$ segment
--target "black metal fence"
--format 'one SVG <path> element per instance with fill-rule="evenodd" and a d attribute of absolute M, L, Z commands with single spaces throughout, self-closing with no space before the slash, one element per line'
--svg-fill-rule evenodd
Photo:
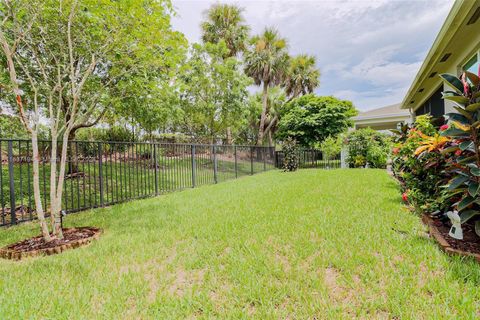
<path fill-rule="evenodd" d="M 309 149 L 298 149 L 299 168 L 309 168 L 332 169 L 341 168 L 341 153 L 337 154 L 327 157 L 319 150 Z M 284 153 L 281 151 L 277 151 L 275 159 L 276 163 L 275 164 L 277 168 L 282 168 L 284 159 Z"/>
<path fill-rule="evenodd" d="M 70 141 L 68 147 L 68 154 L 62 207 L 68 213 L 109 205 L 135 199 L 149 197 L 187 188 L 216 183 L 269 170 L 275 168 L 275 149 L 267 147 L 190 144 Z M 31 142 L 27 140 L 0 140 L 0 226 L 10 225 L 35 219 L 32 178 L 32 157 Z M 40 141 L 39 145 L 40 161 L 40 186 L 44 205 L 48 212 L 49 202 L 51 141 Z"/>

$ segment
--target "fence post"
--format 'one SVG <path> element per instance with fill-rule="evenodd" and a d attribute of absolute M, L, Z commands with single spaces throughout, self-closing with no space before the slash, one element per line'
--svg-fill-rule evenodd
<path fill-rule="evenodd" d="M 238 170 L 237 155 L 237 148 L 238 147 L 234 146 L 234 157 L 235 163 L 234 161 L 235 167 L 235 178 L 238 178 Z"/>
<path fill-rule="evenodd" d="M 213 149 L 214 165 L 214 182 L 217 183 L 218 183 L 217 170 L 217 160 L 216 151 L 216 147 L 217 146 L 213 145 Z"/>
<path fill-rule="evenodd" d="M 251 174 L 252 176 L 254 172 L 253 167 L 253 147 L 250 147 L 250 151 L 251 167 Z"/>
<path fill-rule="evenodd" d="M 153 158 L 154 156 L 154 169 L 155 187 L 155 194 L 158 195 L 158 166 L 157 149 L 157 144 L 155 143 L 153 144 L 154 150 L 153 148 L 154 153 Z"/>
<path fill-rule="evenodd" d="M 191 147 L 191 158 L 192 176 L 192 188 L 195 188 L 196 184 L 196 166 L 195 153 L 196 149 L 194 144 L 192 144 Z"/>
<path fill-rule="evenodd" d="M 12 140 L 8 140 L 8 160 L 9 180 L 10 202 L 11 224 L 16 224 L 15 192 L 14 179 L 14 169 L 13 148 L 13 144 Z"/>
<path fill-rule="evenodd" d="M 266 150 L 268 149 L 264 148 L 263 149 L 263 158 L 264 162 L 263 160 L 264 167 L 264 171 L 266 171 Z"/>
<path fill-rule="evenodd" d="M 100 206 L 104 207 L 104 198 L 103 179 L 103 155 L 102 144 L 100 141 L 98 144 L 98 149 L 99 161 L 98 159 L 99 167 L 99 182 L 100 200 Z"/>
<path fill-rule="evenodd" d="M 342 148 L 341 151 L 340 156 L 341 168 L 347 168 L 347 165 L 346 160 L 348 156 L 348 150 L 346 148 Z"/>

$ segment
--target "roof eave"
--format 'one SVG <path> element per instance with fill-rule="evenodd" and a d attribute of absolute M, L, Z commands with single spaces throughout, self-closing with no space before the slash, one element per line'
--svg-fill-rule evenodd
<path fill-rule="evenodd" d="M 401 108 L 404 109 L 413 108 L 410 102 L 421 84 L 430 73 L 429 71 L 437 61 L 439 54 L 441 54 L 443 49 L 450 41 L 452 36 L 457 32 L 463 21 L 464 17 L 470 10 L 473 5 L 475 5 L 475 1 L 455 1 L 446 19 L 426 57 L 415 77 L 401 104 Z"/>

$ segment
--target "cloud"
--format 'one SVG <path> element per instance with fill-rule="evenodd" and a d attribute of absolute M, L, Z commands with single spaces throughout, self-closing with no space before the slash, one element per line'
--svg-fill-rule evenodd
<path fill-rule="evenodd" d="M 244 7 L 244 15 L 254 34 L 261 32 L 267 26 L 276 27 L 289 41 L 289 49 L 292 54 L 305 53 L 315 55 L 321 72 L 321 84 L 316 93 L 324 95 L 334 95 L 352 100 L 359 109 L 367 109 L 400 102 L 419 68 L 452 5 L 453 0 L 406 0 L 336 1 L 332 0 L 312 1 L 286 1 L 220 1 L 231 3 Z M 173 20 L 174 27 L 185 33 L 189 40 L 197 42 L 200 38 L 199 24 L 203 18 L 202 13 L 215 1 L 186 1 L 174 0 L 174 6 L 178 7 L 179 17 Z"/>

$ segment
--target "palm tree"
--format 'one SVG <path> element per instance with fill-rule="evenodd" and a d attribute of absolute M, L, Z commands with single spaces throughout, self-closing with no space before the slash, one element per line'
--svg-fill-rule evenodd
<path fill-rule="evenodd" d="M 246 25 L 242 15 L 243 9 L 234 5 L 222 4 L 214 4 L 206 13 L 206 21 L 201 23 L 202 35 L 202 39 L 204 42 L 217 43 L 221 40 L 225 41 L 225 43 L 229 51 L 225 58 L 237 56 L 238 53 L 244 51 L 249 33 L 249 26 Z"/>
<path fill-rule="evenodd" d="M 288 68 L 289 56 L 287 50 L 287 44 L 285 39 L 281 38 L 276 30 L 267 28 L 261 35 L 256 36 L 251 39 L 251 43 L 252 47 L 246 52 L 245 59 L 245 71 L 248 76 L 252 77 L 256 85 L 263 85 L 262 98 L 262 107 L 257 144 L 262 145 L 265 132 L 265 124 L 268 108 L 268 91 L 269 87 L 283 83 Z"/>
<path fill-rule="evenodd" d="M 315 88 L 319 86 L 320 71 L 315 66 L 315 57 L 303 54 L 292 58 L 290 64 L 284 85 L 287 96 L 291 99 L 305 94 L 312 93 Z"/>
<path fill-rule="evenodd" d="M 273 137 L 277 129 L 280 116 L 281 109 L 282 109 L 286 102 L 286 98 L 285 93 L 283 89 L 277 86 L 272 88 L 269 92 L 268 99 L 268 113 L 267 117 L 265 121 L 265 126 L 264 135 L 268 135 L 269 146 L 273 146 Z"/>

